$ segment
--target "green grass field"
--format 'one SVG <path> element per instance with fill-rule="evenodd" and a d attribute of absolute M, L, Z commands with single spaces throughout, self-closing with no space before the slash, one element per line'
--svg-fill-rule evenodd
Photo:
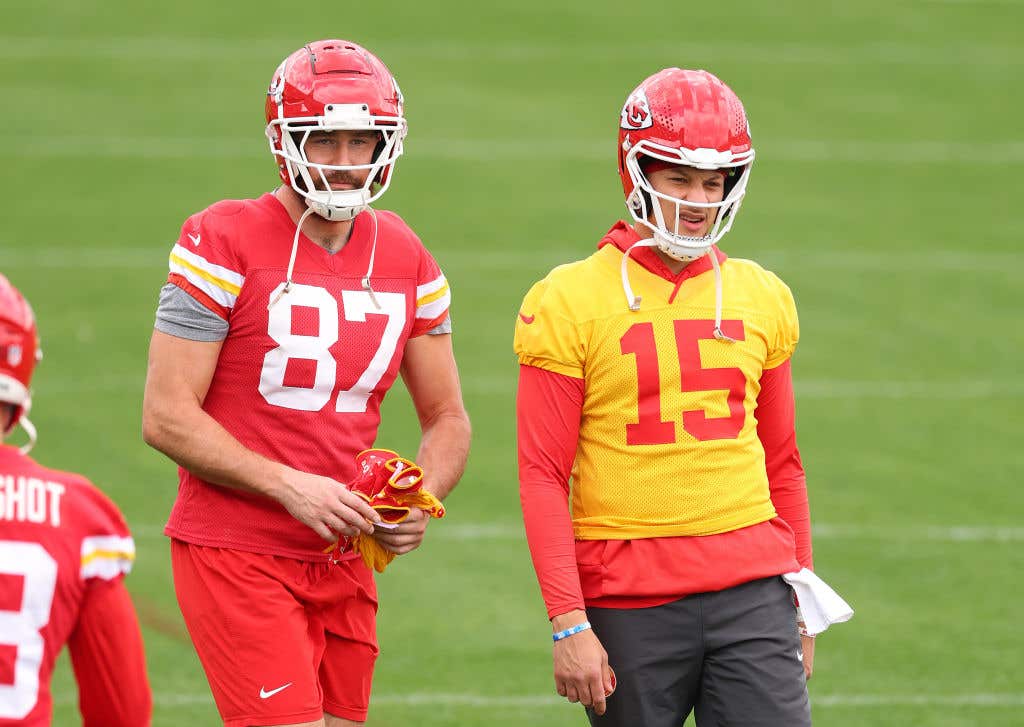
<path fill-rule="evenodd" d="M 555 264 L 587 255 L 624 208 L 613 156 L 620 103 L 639 79 L 664 66 L 703 67 L 718 73 L 746 102 L 758 156 L 742 213 L 722 246 L 730 255 L 757 259 L 789 282 L 801 310 L 802 342 L 794 361 L 801 451 L 809 475 L 817 570 L 856 607 L 856 618 L 819 638 L 811 694 L 816 725 L 1020 725 L 1024 696 L 1021 582 L 1024 538 L 1021 281 L 1024 61 L 1024 3 L 991 0 L 729 3 L 518 2 L 505 7 L 454 2 L 319 5 L 44 0 L 4 7 L 0 51 L 4 162 L 0 268 L 35 303 L 45 352 L 34 387 L 40 461 L 85 473 L 119 502 L 136 534 L 140 557 L 128 581 L 144 623 L 157 726 L 219 724 L 207 685 L 177 612 L 162 526 L 175 495 L 175 468 L 141 442 L 139 421 L 147 344 L 169 249 L 185 216 L 221 198 L 255 196 L 277 184 L 262 132 L 264 91 L 278 60 L 307 40 L 335 36 L 359 41 L 385 58 L 405 92 L 411 135 L 383 207 L 400 212 L 432 249 L 454 286 L 455 345 L 476 437 L 466 475 L 422 550 L 397 562 L 381 577 L 380 656 L 369 725 L 406 725 L 583 725 L 583 711 L 560 700 L 551 687 L 549 629 L 522 533 L 515 473 L 513 319 L 524 291 Z M 386 402 L 381 444 L 414 452 L 417 428 L 406 394 L 398 386 Z M 57 725 L 79 724 L 74 684 L 65 660 L 55 682 Z"/>

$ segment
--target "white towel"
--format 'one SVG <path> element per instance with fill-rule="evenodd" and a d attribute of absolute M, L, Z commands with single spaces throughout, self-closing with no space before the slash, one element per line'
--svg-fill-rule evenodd
<path fill-rule="evenodd" d="M 807 568 L 802 568 L 799 572 L 787 573 L 781 576 L 795 591 L 808 635 L 812 636 L 824 631 L 832 624 L 848 621 L 853 615 L 853 610 L 829 585 Z"/>

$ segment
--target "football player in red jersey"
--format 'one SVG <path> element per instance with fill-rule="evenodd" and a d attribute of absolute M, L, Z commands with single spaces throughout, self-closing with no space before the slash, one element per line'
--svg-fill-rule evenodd
<path fill-rule="evenodd" d="M 811 720 L 805 682 L 813 663 L 813 639 L 801 636 L 791 588 L 781 576 L 813 567 L 805 476 L 796 443 L 790 360 L 800 334 L 792 294 L 781 280 L 752 261 L 729 258 L 716 246 L 736 219 L 755 157 L 741 100 L 719 79 L 708 72 L 669 68 L 645 79 L 629 96 L 621 111 L 618 144 L 619 171 L 632 223 L 617 222 L 588 259 L 558 267 L 526 294 L 516 325 L 515 348 L 521 364 L 517 407 L 521 502 L 529 545 L 554 633 L 554 676 L 558 693 L 585 706 L 593 725 L 677 727 L 695 710 L 698 725 L 809 725 Z"/>
<path fill-rule="evenodd" d="M 391 182 L 406 133 L 402 94 L 387 67 L 363 47 L 341 39 L 312 42 L 288 56 L 273 75 L 266 100 L 266 132 L 283 185 L 256 199 L 221 201 L 187 219 L 170 256 L 170 276 L 162 291 L 150 351 L 143 417 L 144 439 L 179 464 L 179 492 L 167 526 L 179 603 L 225 725 L 349 725 L 365 721 L 377 648 L 375 631 L 376 591 L 372 574 L 356 553 L 324 554 L 324 546 L 344 534 L 371 533 L 389 551 L 402 555 L 420 546 L 429 517 L 417 508 L 396 530 L 375 529 L 375 510 L 344 486 L 355 474 L 355 454 L 374 445 L 383 397 L 401 373 L 418 415 L 423 436 L 416 460 L 424 469 L 424 488 L 441 499 L 458 483 L 468 452 L 470 432 L 452 350 L 448 283 L 431 254 L 398 215 L 371 207 Z"/>
<path fill-rule="evenodd" d="M 134 543 L 120 510 L 102 493 L 81 475 L 49 469 L 27 456 L 36 434 L 26 415 L 30 405 L 29 384 L 39 356 L 35 317 L 25 297 L 0 273 L 0 726 L 41 727 L 52 724 L 51 676 L 56 658 L 66 642 L 78 685 L 80 709 L 85 727 L 141 727 L 150 723 L 151 701 L 140 630 L 132 602 L 123 580 L 135 557 Z M 20 422 L 30 441 L 19 449 L 2 442 Z"/>

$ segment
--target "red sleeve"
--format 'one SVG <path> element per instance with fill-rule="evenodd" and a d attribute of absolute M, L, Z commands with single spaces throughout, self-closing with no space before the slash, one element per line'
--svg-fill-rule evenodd
<path fill-rule="evenodd" d="M 805 474 L 796 443 L 795 418 L 795 403 L 790 360 L 777 367 L 765 370 L 760 378 L 761 390 L 757 399 L 755 414 L 757 421 L 757 433 L 765 452 L 766 468 L 772 502 L 778 514 L 794 532 L 796 543 L 796 557 L 801 566 L 813 569 L 813 559 L 809 509 Z"/>
<path fill-rule="evenodd" d="M 549 618 L 585 607 L 576 560 L 574 538 L 568 500 L 571 468 L 575 457 L 584 389 L 584 380 L 522 364 L 520 371 L 517 406 L 520 495 L 527 540 Z"/>
<path fill-rule="evenodd" d="M 79 701 L 84 727 L 145 727 L 151 723 L 152 699 L 147 676 L 142 638 L 131 598 L 122 578 L 110 580 L 93 579 L 88 584 L 81 608 L 78 623 L 68 642 L 73 667 L 79 688 Z"/>
<path fill-rule="evenodd" d="M 414 337 L 424 334 L 444 322 L 448 316 L 451 303 L 451 294 L 449 285 L 436 261 L 417 239 L 420 250 L 420 259 L 417 274 L 417 286 L 414 324 L 409 337 Z"/>

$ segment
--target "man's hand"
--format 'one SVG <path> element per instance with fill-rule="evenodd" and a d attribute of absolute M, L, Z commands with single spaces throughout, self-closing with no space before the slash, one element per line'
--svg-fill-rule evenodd
<path fill-rule="evenodd" d="M 374 538 L 387 550 L 398 555 L 407 553 L 419 547 L 423 540 L 430 516 L 421 509 L 414 507 L 409 510 L 408 516 L 393 529 L 376 529 L 373 533 Z"/>
<path fill-rule="evenodd" d="M 373 535 L 374 529 L 373 523 L 380 521 L 380 517 L 367 502 L 340 483 L 330 478 L 285 468 L 284 483 L 278 500 L 292 516 L 315 531 L 320 537 L 329 542 L 337 541 L 339 535 L 352 536 L 360 532 Z"/>
<path fill-rule="evenodd" d="M 607 653 L 592 630 L 588 629 L 554 643 L 553 650 L 554 675 L 557 692 L 571 702 L 593 708 L 597 715 L 603 715 L 606 710 L 606 694 L 610 694 L 613 688 Z M 580 609 L 554 617 L 552 621 L 553 630 L 557 632 L 586 621 L 586 613 Z"/>
<path fill-rule="evenodd" d="M 815 637 L 801 635 L 802 661 L 806 679 L 808 680 L 812 677 L 814 657 Z"/>

